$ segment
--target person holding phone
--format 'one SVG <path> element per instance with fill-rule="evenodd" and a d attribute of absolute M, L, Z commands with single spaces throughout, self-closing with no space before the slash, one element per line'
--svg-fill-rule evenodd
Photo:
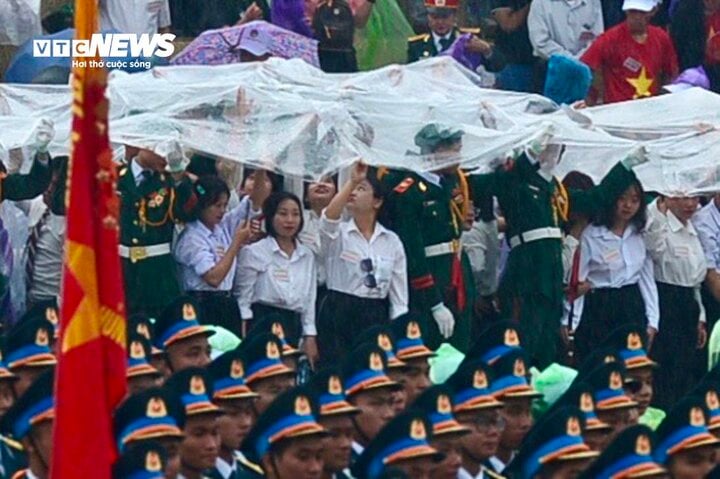
<path fill-rule="evenodd" d="M 232 295 L 232 290 L 239 250 L 253 239 L 251 220 L 260 213 L 258 207 L 267 195 L 266 188 L 256 188 L 252 195 L 244 197 L 236 208 L 226 214 L 227 205 L 230 194 L 229 189 L 223 180 L 215 176 L 203 176 L 193 185 L 198 199 L 197 208 L 197 219 L 189 223 L 180 235 L 175 245 L 173 253 L 176 260 L 179 265 L 183 289 L 196 298 L 207 320 L 239 334 L 241 330 L 240 316 L 237 304 Z"/>

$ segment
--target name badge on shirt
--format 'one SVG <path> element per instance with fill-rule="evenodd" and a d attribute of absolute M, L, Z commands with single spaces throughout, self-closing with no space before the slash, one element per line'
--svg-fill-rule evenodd
<path fill-rule="evenodd" d="M 690 248 L 686 245 L 677 245 L 673 247 L 673 248 L 675 256 L 679 258 L 687 258 L 691 255 Z"/>
<path fill-rule="evenodd" d="M 629 57 L 624 61 L 623 66 L 633 72 L 639 72 L 642 67 L 642 63 L 631 57 Z"/>
<path fill-rule="evenodd" d="M 615 249 L 610 251 L 609 251 L 604 254 L 603 257 L 604 262 L 608 263 L 612 263 L 617 261 L 621 258 L 621 254 L 619 250 Z"/>
<path fill-rule="evenodd" d="M 361 259 L 359 255 L 351 251 L 346 250 L 341 252 L 340 257 L 342 259 L 349 262 L 354 263 L 359 263 Z"/>
<path fill-rule="evenodd" d="M 280 282 L 289 282 L 290 278 L 288 270 L 283 268 L 277 268 L 275 269 L 274 269 L 272 274 L 274 279 Z"/>

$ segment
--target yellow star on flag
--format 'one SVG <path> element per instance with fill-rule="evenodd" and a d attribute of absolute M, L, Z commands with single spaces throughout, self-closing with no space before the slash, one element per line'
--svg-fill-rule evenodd
<path fill-rule="evenodd" d="M 650 89 L 654 82 L 654 79 L 648 77 L 647 72 L 644 66 L 643 66 L 638 77 L 636 78 L 626 78 L 626 81 L 635 88 L 635 94 L 633 99 L 648 97 L 652 96 Z"/>

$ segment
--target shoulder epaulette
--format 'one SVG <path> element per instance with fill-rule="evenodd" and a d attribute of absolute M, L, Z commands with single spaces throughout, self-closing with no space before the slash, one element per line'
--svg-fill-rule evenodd
<path fill-rule="evenodd" d="M 420 40 L 426 40 L 431 36 L 428 34 L 421 34 L 413 36 L 412 36 L 408 38 L 409 43 L 410 42 L 414 42 Z"/>
<path fill-rule="evenodd" d="M 27 476 L 27 469 L 23 469 L 21 470 L 16 472 L 12 477 L 12 479 L 21 479 Z"/>
<path fill-rule="evenodd" d="M 464 33 L 468 33 L 476 35 L 479 35 L 481 31 L 481 29 L 479 28 L 459 28 L 460 32 Z"/>
<path fill-rule="evenodd" d="M 492 479 L 506 479 L 506 477 L 499 474 L 493 471 L 486 467 L 483 467 L 483 471 L 486 476 Z"/>
<path fill-rule="evenodd" d="M 235 456 L 237 461 L 241 464 L 259 475 L 264 476 L 265 474 L 262 468 L 258 465 L 250 461 L 243 456 L 239 454 Z"/>
<path fill-rule="evenodd" d="M 19 451 L 24 451 L 24 449 L 23 445 L 19 442 L 9 438 L 2 435 L 0 435 L 0 441 L 7 445 L 9 447 L 13 449 L 15 449 Z"/>
<path fill-rule="evenodd" d="M 394 188 L 394 191 L 401 194 L 404 193 L 414 184 L 415 180 L 411 177 L 407 177 L 400 183 Z"/>
<path fill-rule="evenodd" d="M 119 176 L 125 176 L 123 175 L 127 174 L 128 168 L 126 167 L 122 167 L 119 171 Z"/>

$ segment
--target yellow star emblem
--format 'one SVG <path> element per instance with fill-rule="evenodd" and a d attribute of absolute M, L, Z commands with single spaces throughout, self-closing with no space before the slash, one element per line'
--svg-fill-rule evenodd
<path fill-rule="evenodd" d="M 647 72 L 644 66 L 643 66 L 638 77 L 636 78 L 626 78 L 626 81 L 635 88 L 635 94 L 633 99 L 643 98 L 652 96 L 652 93 L 650 89 L 654 82 L 654 79 L 648 77 Z"/>

